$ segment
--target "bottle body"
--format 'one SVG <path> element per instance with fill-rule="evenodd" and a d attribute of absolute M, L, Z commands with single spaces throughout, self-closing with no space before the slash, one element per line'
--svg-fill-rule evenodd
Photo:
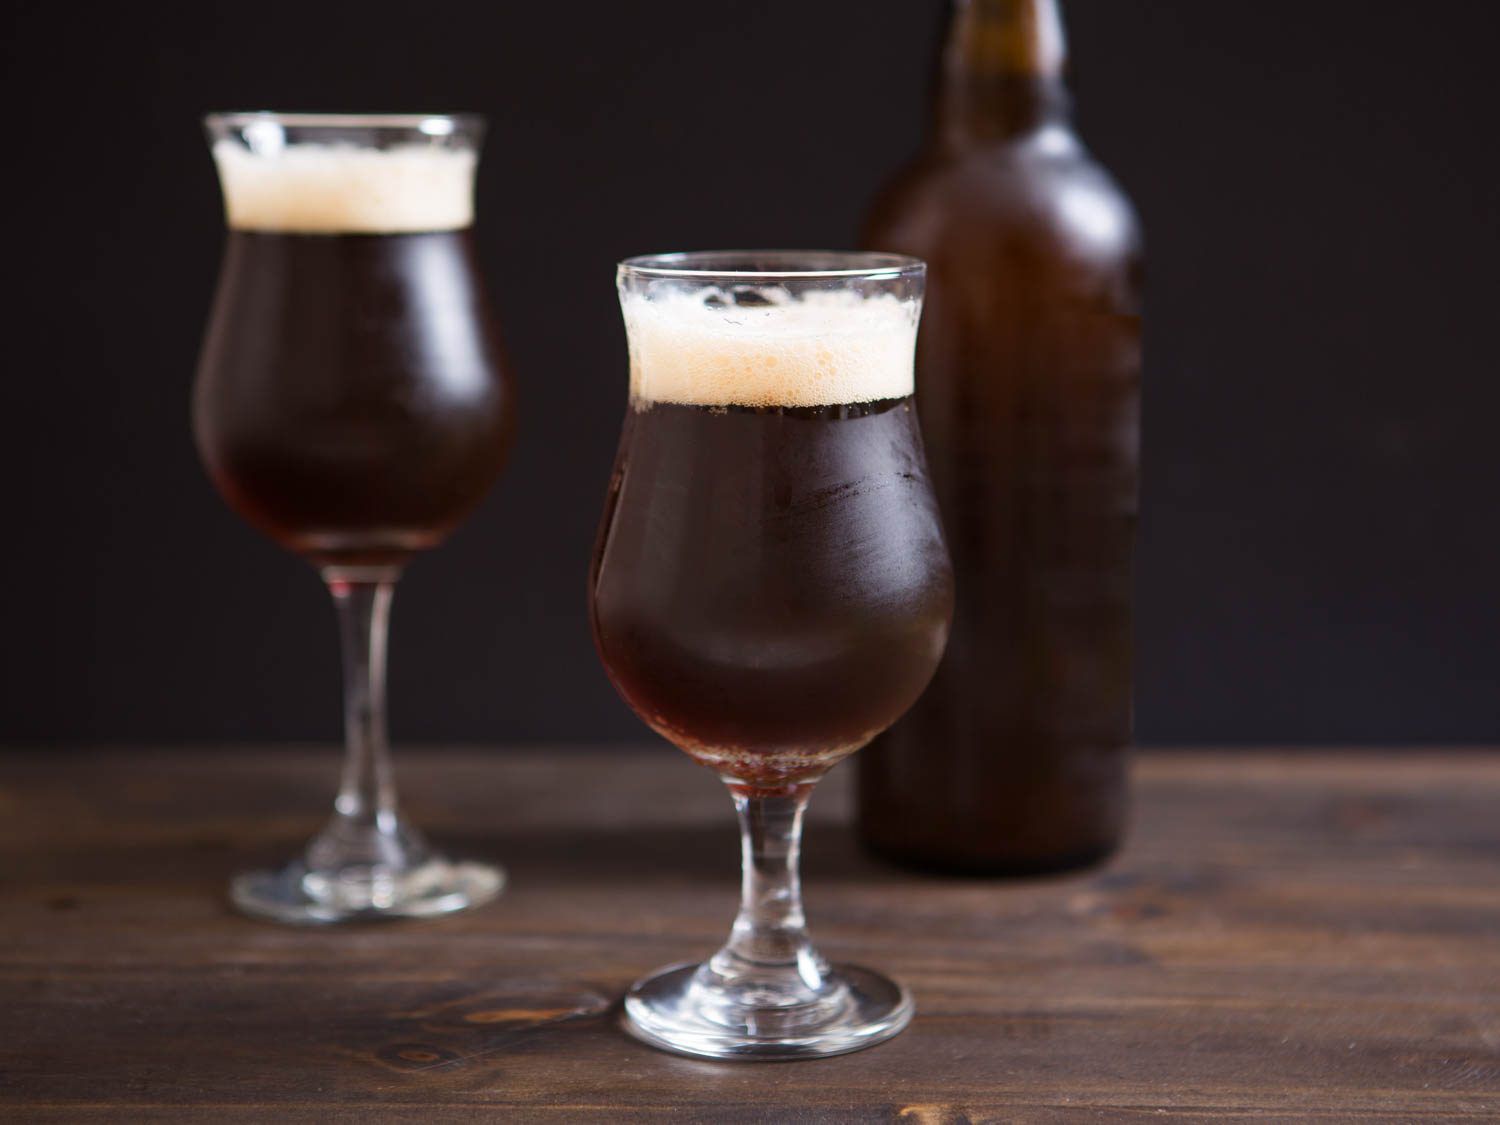
<path fill-rule="evenodd" d="M 861 836 L 875 851 L 902 862 L 943 870 L 1001 874 L 1060 870 L 1096 862 L 1116 849 L 1125 825 L 1131 716 L 1131 559 L 1138 491 L 1141 239 L 1130 203 L 1056 115 L 1011 113 L 1014 128 L 972 143 L 937 142 L 878 199 L 866 227 L 866 245 L 922 257 L 929 265 L 928 305 L 916 352 L 918 405 L 933 479 L 952 554 L 957 602 L 949 649 L 930 688 L 907 716 L 860 755 Z M 1018 79 L 1020 96 L 1045 106 L 1052 79 Z M 990 94 L 1008 96 L 1003 81 Z"/>

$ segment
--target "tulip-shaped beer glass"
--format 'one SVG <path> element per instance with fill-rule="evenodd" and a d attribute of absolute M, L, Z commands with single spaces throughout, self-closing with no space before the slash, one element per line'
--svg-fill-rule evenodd
<path fill-rule="evenodd" d="M 829 965 L 809 943 L 801 902 L 797 863 L 803 810 L 819 777 L 901 716 L 928 683 L 945 643 L 953 596 L 950 566 L 926 469 L 913 403 L 913 352 L 925 273 L 921 261 L 892 255 L 782 252 L 670 255 L 626 260 L 617 274 L 630 351 L 630 399 L 591 573 L 592 618 L 599 652 L 615 686 L 644 722 L 725 781 L 741 817 L 743 900 L 728 943 L 704 964 L 669 967 L 635 984 L 624 1002 L 627 1029 L 647 1043 L 685 1054 L 719 1058 L 787 1058 L 838 1054 L 883 1041 L 908 1023 L 913 1007 L 906 990 L 868 969 Z"/>
<path fill-rule="evenodd" d="M 472 182 L 482 124 L 470 116 L 214 115 L 206 121 L 224 196 L 230 234 L 194 390 L 194 431 L 206 470 L 229 505 L 247 521 L 318 568 L 334 598 L 343 633 L 347 758 L 333 818 L 297 861 L 280 870 L 242 874 L 232 883 L 232 901 L 248 913 L 285 922 L 322 924 L 355 917 L 439 915 L 484 901 L 498 893 L 504 876 L 496 867 L 449 861 L 434 853 L 397 811 L 387 745 L 384 709 L 387 618 L 395 581 L 414 552 L 436 546 L 477 504 L 499 473 L 511 430 L 510 399 L 496 330 L 489 317 L 471 236 Z"/>

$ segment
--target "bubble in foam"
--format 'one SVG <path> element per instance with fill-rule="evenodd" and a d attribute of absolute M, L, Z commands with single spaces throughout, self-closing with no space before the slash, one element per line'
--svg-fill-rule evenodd
<path fill-rule="evenodd" d="M 719 290 L 626 295 L 622 303 L 630 350 L 632 399 L 690 405 L 819 407 L 905 397 L 912 393 L 918 306 L 888 293 L 870 296 L 846 290 L 811 291 L 796 298 L 777 286 L 723 292 Z"/>
<path fill-rule="evenodd" d="M 262 152 L 252 152 L 231 141 L 220 141 L 213 150 L 223 190 L 227 222 L 231 229 L 302 233 L 391 233 L 451 230 L 470 226 L 473 218 L 472 186 L 476 157 L 472 151 L 413 146 L 379 150 L 320 144 L 297 144 Z"/>

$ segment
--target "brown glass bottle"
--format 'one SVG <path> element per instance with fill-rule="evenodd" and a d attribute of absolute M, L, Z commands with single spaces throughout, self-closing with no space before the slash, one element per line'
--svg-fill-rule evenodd
<path fill-rule="evenodd" d="M 864 232 L 867 246 L 919 256 L 929 263 L 927 306 L 918 342 L 917 400 L 931 471 L 954 561 L 957 603 L 951 639 L 936 677 L 918 705 L 860 755 L 859 809 L 862 837 L 878 854 L 932 869 L 1001 874 L 1062 870 L 1098 861 L 1118 847 L 1125 821 L 1131 716 L 1131 555 L 1137 501 L 1141 238 L 1130 203 L 1071 131 L 1062 28 L 1056 0 L 955 0 L 938 75 L 933 130 L 923 152 L 879 195 Z"/>

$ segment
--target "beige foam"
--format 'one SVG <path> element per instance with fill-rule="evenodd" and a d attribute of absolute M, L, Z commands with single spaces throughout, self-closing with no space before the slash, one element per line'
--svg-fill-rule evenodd
<path fill-rule="evenodd" d="M 254 153 L 231 141 L 220 141 L 213 150 L 223 190 L 228 225 L 233 229 L 298 233 L 390 233 L 453 230 L 470 226 L 473 218 L 472 185 L 476 158 L 474 152 L 418 146 L 380 150 L 309 144 L 291 145 L 269 153 Z"/>
<path fill-rule="evenodd" d="M 776 303 L 765 306 L 708 306 L 701 293 L 625 294 L 623 305 L 631 359 L 631 396 L 638 401 L 706 405 L 815 407 L 907 397 L 912 393 L 918 306 L 889 294 L 866 297 L 850 291 L 815 291 L 794 299 L 774 288 L 761 291 Z"/>

